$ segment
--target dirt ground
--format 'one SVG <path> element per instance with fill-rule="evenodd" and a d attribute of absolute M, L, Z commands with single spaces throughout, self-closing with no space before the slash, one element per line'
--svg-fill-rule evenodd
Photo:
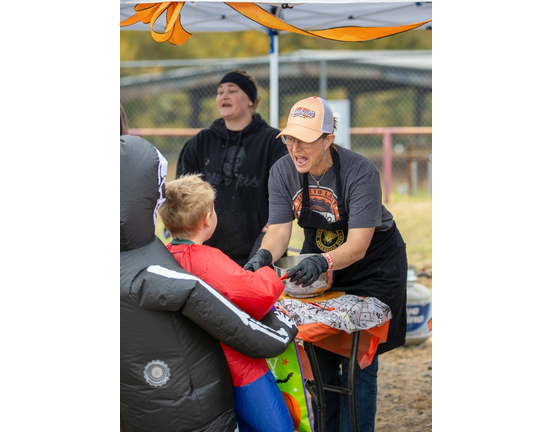
<path fill-rule="evenodd" d="M 379 357 L 377 408 L 375 432 L 424 432 L 432 430 L 432 338 L 431 336 L 419 345 L 407 345 L 393 350 Z M 419 277 L 417 282 L 426 286 L 432 293 L 432 277 Z M 423 269 L 425 273 L 431 275 L 432 267 Z"/>
<path fill-rule="evenodd" d="M 375 432 L 419 432 L 432 430 L 432 336 L 420 345 L 409 345 L 395 349 L 379 357 L 378 388 Z"/>
<path fill-rule="evenodd" d="M 406 345 L 379 356 L 377 407 L 375 432 L 432 432 L 432 335 L 422 343 L 417 345 Z M 417 282 L 422 284 L 432 291 L 432 278 L 419 277 Z M 431 274 L 432 270 L 429 268 L 424 270 Z"/>

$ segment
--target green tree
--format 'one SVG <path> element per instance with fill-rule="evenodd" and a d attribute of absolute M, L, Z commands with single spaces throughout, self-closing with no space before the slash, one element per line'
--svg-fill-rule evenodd
<path fill-rule="evenodd" d="M 167 42 L 163 43 L 154 42 L 149 31 L 120 30 L 120 61 L 143 60 L 156 60 L 254 57 L 268 55 L 270 48 L 270 35 L 257 31 L 249 31 L 220 33 L 212 32 L 201 32 L 193 34 L 182 46 L 173 45 Z M 432 48 L 432 30 L 413 30 L 404 33 L 372 41 L 362 42 L 343 42 L 333 41 L 290 33 L 280 34 L 279 39 L 279 53 L 287 53 L 302 49 L 323 50 L 385 50 L 389 49 L 402 50 L 427 50 Z"/>

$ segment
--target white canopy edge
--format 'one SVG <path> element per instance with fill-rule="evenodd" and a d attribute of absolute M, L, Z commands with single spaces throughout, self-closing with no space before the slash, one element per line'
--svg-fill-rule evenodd
<path fill-rule="evenodd" d="M 281 2 L 277 3 L 273 2 L 260 2 L 248 0 L 233 0 L 233 2 L 240 3 L 255 3 L 259 5 L 277 6 L 287 5 L 292 7 L 297 5 L 308 4 L 340 4 L 363 3 L 432 3 L 432 0 L 419 2 L 405 2 L 405 0 L 349 0 L 345 1 L 327 0 L 304 0 L 301 2 Z M 162 1 L 140 0 L 120 0 L 120 4 L 127 4 L 150 3 L 165 3 Z M 194 0 L 185 3 L 225 3 L 221 0 Z"/>
<path fill-rule="evenodd" d="M 364 1 L 348 6 L 344 3 L 329 2 L 318 6 L 314 3 L 299 4 L 291 9 L 280 9 L 277 16 L 289 24 L 305 30 L 331 28 L 344 26 L 369 27 L 392 27 L 426 21 L 432 18 L 432 2 L 370 2 Z M 192 33 L 197 32 L 221 32 L 254 30 L 267 33 L 268 29 L 256 22 L 246 18 L 223 2 L 217 1 L 196 0 L 195 2 L 186 2 L 183 7 L 180 20 L 184 29 Z M 134 8 L 136 2 L 128 3 L 122 0 L 120 7 L 120 22 L 136 14 Z M 126 27 L 121 27 L 121 30 L 147 31 L 151 30 L 150 24 L 139 22 Z M 165 19 L 159 19 L 154 25 L 154 31 L 164 32 Z M 272 9 L 271 5 L 258 3 L 260 7 L 268 11 Z M 423 29 L 432 27 L 431 22 L 418 28 Z"/>

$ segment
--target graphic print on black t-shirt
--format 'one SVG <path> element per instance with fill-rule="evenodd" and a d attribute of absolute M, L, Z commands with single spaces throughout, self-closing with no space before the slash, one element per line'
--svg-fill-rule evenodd
<path fill-rule="evenodd" d="M 333 223 L 340 220 L 337 198 L 333 191 L 330 188 L 309 186 L 309 192 L 310 206 L 312 210 L 322 215 L 328 222 Z M 302 206 L 302 190 L 300 189 L 293 198 L 294 208 L 294 214 L 295 218 L 299 219 Z"/>
<path fill-rule="evenodd" d="M 320 214 L 330 223 L 334 223 L 340 220 L 337 197 L 330 188 L 309 186 L 310 208 L 311 210 Z M 330 251 L 341 245 L 345 239 L 345 234 L 343 230 L 330 231 L 322 229 L 316 229 L 315 241 L 318 248 L 323 251 Z M 295 194 L 293 201 L 295 218 L 299 219 L 302 207 L 302 189 Z"/>

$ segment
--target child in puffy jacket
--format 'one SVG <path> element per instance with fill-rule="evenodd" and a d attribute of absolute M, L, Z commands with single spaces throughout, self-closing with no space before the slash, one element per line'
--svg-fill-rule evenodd
<path fill-rule="evenodd" d="M 165 190 L 166 198 L 159 210 L 160 218 L 173 238 L 167 247 L 182 268 L 208 283 L 236 305 L 256 319 L 260 319 L 272 308 L 284 289 L 284 284 L 270 267 L 263 267 L 254 272 L 246 271 L 218 249 L 203 244 L 213 233 L 217 224 L 217 216 L 214 206 L 216 192 L 210 184 L 202 179 L 200 174 L 188 174 L 166 184 Z M 282 432 L 293 431 L 293 423 L 283 397 L 265 359 L 252 359 L 222 344 L 229 366 L 234 387 L 235 410 L 240 432 L 256 431 L 261 432 Z"/>

